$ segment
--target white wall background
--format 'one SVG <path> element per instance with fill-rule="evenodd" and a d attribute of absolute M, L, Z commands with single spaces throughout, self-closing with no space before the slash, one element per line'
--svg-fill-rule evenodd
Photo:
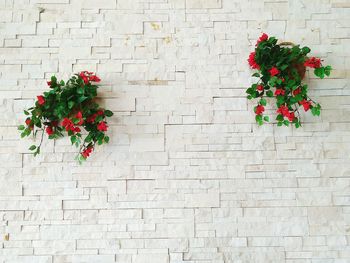
<path fill-rule="evenodd" d="M 0 181 L 0 229 L 1 237 L 0 262 L 59 263 L 63 262 L 176 263 L 221 263 L 256 262 L 321 263 L 350 262 L 350 48 L 350 0 L 91 0 L 0 0 Z M 25 150 L 32 142 L 20 139 L 16 126 L 24 120 L 22 110 L 33 103 L 35 96 L 46 89 L 46 80 L 53 74 L 64 79 L 74 72 L 85 70 L 96 71 L 103 80 L 100 92 L 103 102 L 116 113 L 110 123 L 111 143 L 104 147 L 82 166 L 74 162 L 75 150 L 66 139 L 45 143 L 45 152 L 36 159 Z M 307 78 L 313 97 L 323 105 L 321 118 L 305 116 L 303 129 L 279 128 L 272 124 L 259 127 L 255 124 L 252 106 L 245 98 L 245 89 L 252 82 L 246 60 L 261 32 L 266 32 L 281 39 L 310 46 L 315 56 L 320 56 L 335 68 L 331 79 L 321 80 Z M 274 106 L 269 109 L 274 117 Z"/>

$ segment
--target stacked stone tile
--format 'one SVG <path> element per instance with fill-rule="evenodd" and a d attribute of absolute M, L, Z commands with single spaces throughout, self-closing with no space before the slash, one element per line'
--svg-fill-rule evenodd
<path fill-rule="evenodd" d="M 350 48 L 350 3 L 346 0 L 265 0 L 2 0 L 0 4 L 0 174 L 1 262 L 61 263 L 65 262 L 172 263 L 231 263 L 235 262 L 342 263 L 350 261 L 350 102 Z M 274 125 L 256 126 L 252 106 L 245 98 L 245 89 L 253 80 L 245 60 L 262 31 L 282 39 L 310 46 L 314 55 L 319 56 L 334 67 L 332 78 L 321 81 L 307 75 L 311 94 L 324 106 L 320 119 L 305 115 L 302 129 L 278 128 Z M 103 80 L 100 92 L 101 102 L 116 113 L 110 122 L 110 144 L 99 149 L 82 167 L 74 161 L 75 151 L 67 139 L 45 142 L 41 156 L 34 158 L 28 151 L 31 140 L 20 140 L 16 127 L 24 120 L 23 109 L 33 104 L 35 96 L 47 89 L 46 80 L 53 74 L 63 79 L 80 70 L 95 71 Z M 274 115 L 274 109 L 272 105 L 267 111 Z"/>

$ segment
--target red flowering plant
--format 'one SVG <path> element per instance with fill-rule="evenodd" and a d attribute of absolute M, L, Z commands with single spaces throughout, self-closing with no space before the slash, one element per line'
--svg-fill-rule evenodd
<path fill-rule="evenodd" d="M 277 114 L 276 120 L 278 126 L 294 124 L 296 128 L 301 127 L 300 116 L 300 108 L 306 112 L 310 110 L 314 116 L 320 116 L 321 105 L 311 99 L 308 94 L 308 86 L 302 82 L 305 74 L 306 67 L 313 68 L 316 76 L 322 79 L 326 76 L 330 76 L 331 66 L 322 66 L 321 59 L 314 57 L 309 58 L 307 55 L 311 50 L 307 47 L 296 46 L 291 43 L 285 43 L 277 44 L 278 40 L 274 37 L 269 37 L 264 32 L 257 42 L 255 50 L 249 55 L 248 62 L 251 68 L 258 71 L 251 76 L 258 78 L 257 82 L 251 85 L 246 91 L 248 99 L 259 99 L 258 104 L 253 108 L 256 115 L 255 119 L 259 125 L 269 121 L 269 117 L 265 115 L 266 97 L 276 98 Z M 288 46 L 281 46 L 284 44 Z"/>
<path fill-rule="evenodd" d="M 38 96 L 34 106 L 23 112 L 27 117 L 25 121 L 25 125 L 21 125 L 17 128 L 21 131 L 21 138 L 33 134 L 35 138 L 38 131 L 42 132 L 41 139 L 39 145 L 34 145 L 30 146 L 29 150 L 33 151 L 35 157 L 39 153 L 43 140 L 44 134 L 47 134 L 49 139 L 56 139 L 68 135 L 72 144 L 80 148 L 77 158 L 80 162 L 88 158 L 97 144 L 98 145 L 109 142 L 109 137 L 104 133 L 109 129 L 105 118 L 113 116 L 112 111 L 101 108 L 95 101 L 98 87 L 95 83 L 100 82 L 100 78 L 91 72 L 84 71 L 71 77 L 66 83 L 62 80 L 59 82 L 55 76 L 51 76 L 51 81 L 47 82 L 50 90 Z"/>

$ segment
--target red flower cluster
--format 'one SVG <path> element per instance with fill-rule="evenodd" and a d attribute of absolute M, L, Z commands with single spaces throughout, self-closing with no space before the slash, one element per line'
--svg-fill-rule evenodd
<path fill-rule="evenodd" d="M 301 88 L 299 87 L 293 91 L 292 94 L 295 96 L 301 93 Z"/>
<path fill-rule="evenodd" d="M 276 89 L 275 93 L 273 93 L 277 96 L 280 95 L 284 96 L 282 95 L 285 95 L 285 90 L 280 88 L 281 89 Z"/>
<path fill-rule="evenodd" d="M 320 59 L 315 57 L 313 57 L 309 58 L 309 59 L 305 61 L 304 65 L 305 67 L 316 68 L 320 68 L 321 66 L 321 61 Z"/>
<path fill-rule="evenodd" d="M 93 147 L 87 147 L 81 154 L 85 159 L 90 156 L 91 152 L 93 151 Z"/>
<path fill-rule="evenodd" d="M 260 67 L 255 60 L 255 54 L 257 53 L 253 52 L 251 53 L 250 54 L 248 60 L 247 60 L 249 64 L 252 69 L 260 69 Z"/>
<path fill-rule="evenodd" d="M 47 134 L 50 135 L 54 134 L 54 131 L 52 127 L 50 126 L 49 125 L 46 129 Z"/>
<path fill-rule="evenodd" d="M 261 115 L 265 110 L 264 106 L 262 105 L 258 105 L 256 108 L 255 112 L 257 115 Z"/>
<path fill-rule="evenodd" d="M 305 100 L 300 101 L 299 104 L 301 104 L 303 107 L 305 112 L 309 110 L 311 105 L 311 102 L 304 99 Z"/>
<path fill-rule="evenodd" d="M 79 119 L 79 123 L 78 121 L 77 125 L 82 125 L 84 122 L 83 118 L 82 113 L 80 110 L 75 116 L 75 118 Z"/>
<path fill-rule="evenodd" d="M 103 116 L 104 114 L 103 110 L 98 110 L 100 111 L 96 111 L 98 112 L 88 117 L 86 121 L 89 123 L 94 123 L 96 118 L 98 115 Z"/>
<path fill-rule="evenodd" d="M 259 91 L 263 91 L 264 89 L 263 85 L 257 85 L 256 89 Z"/>
<path fill-rule="evenodd" d="M 97 125 L 97 129 L 100 131 L 107 131 L 108 126 L 106 124 L 104 121 L 102 121 Z"/>
<path fill-rule="evenodd" d="M 281 72 L 275 67 L 272 67 L 269 71 L 270 75 L 273 76 L 277 75 Z"/>
<path fill-rule="evenodd" d="M 264 41 L 268 40 L 269 36 L 268 38 L 268 35 L 265 33 L 264 32 L 258 40 L 256 44 L 257 47 L 258 45 L 258 44 Z"/>
<path fill-rule="evenodd" d="M 100 82 L 101 80 L 100 78 L 95 75 L 92 74 L 94 74 L 93 72 L 83 71 L 82 72 L 81 71 L 79 75 L 83 80 L 85 84 L 87 84 L 91 81 L 96 82 Z"/>
<path fill-rule="evenodd" d="M 62 126 L 67 130 L 65 131 L 72 131 L 73 133 L 76 132 L 81 132 L 80 128 L 79 127 L 75 127 L 73 122 L 71 122 L 73 121 L 67 118 L 64 118 L 62 122 Z"/>
<path fill-rule="evenodd" d="M 288 121 L 293 121 L 295 119 L 295 115 L 294 112 L 289 111 L 288 107 L 286 105 L 282 105 L 278 108 L 277 113 L 278 113 L 285 117 L 286 117 L 290 120 Z"/>
<path fill-rule="evenodd" d="M 44 105 L 45 104 L 45 100 L 44 96 L 40 95 L 38 96 L 37 97 L 39 106 L 40 105 Z"/>

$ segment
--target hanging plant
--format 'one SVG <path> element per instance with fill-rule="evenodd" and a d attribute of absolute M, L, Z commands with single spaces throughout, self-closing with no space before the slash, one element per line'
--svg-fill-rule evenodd
<path fill-rule="evenodd" d="M 51 81 L 47 82 L 50 90 L 38 96 L 34 106 L 23 112 L 28 116 L 25 121 L 25 125 L 21 125 L 17 128 L 21 131 L 21 138 L 32 134 L 35 138 L 39 130 L 41 133 L 41 137 L 39 145 L 33 145 L 29 148 L 35 156 L 40 153 L 44 135 L 47 134 L 49 139 L 56 139 L 68 135 L 72 144 L 79 148 L 79 152 L 77 158 L 79 162 L 86 160 L 89 157 L 96 145 L 100 145 L 109 142 L 109 138 L 105 133 L 108 128 L 106 118 L 113 115 L 112 111 L 101 108 L 95 101 L 98 87 L 95 83 L 100 82 L 100 78 L 91 72 L 84 71 L 71 77 L 66 83 L 62 80 L 58 82 L 55 76 L 51 76 Z"/>
<path fill-rule="evenodd" d="M 296 128 L 301 127 L 300 116 L 300 110 L 309 111 L 315 116 L 320 116 L 321 105 L 311 99 L 308 94 L 308 86 L 302 82 L 305 75 L 306 67 L 313 68 L 316 76 L 322 79 L 326 76 L 330 76 L 331 66 L 323 66 L 319 58 L 306 56 L 310 53 L 310 48 L 297 46 L 288 42 L 277 44 L 278 40 L 274 37 L 269 37 L 264 33 L 259 39 L 256 44 L 255 52 L 253 52 L 249 55 L 248 62 L 251 68 L 258 71 L 251 76 L 258 78 L 258 81 L 246 90 L 248 100 L 258 99 L 258 104 L 253 108 L 256 115 L 255 119 L 259 125 L 269 121 L 269 117 L 264 115 L 266 103 L 265 97 L 276 98 L 277 114 L 276 120 L 278 126 L 294 124 Z"/>

